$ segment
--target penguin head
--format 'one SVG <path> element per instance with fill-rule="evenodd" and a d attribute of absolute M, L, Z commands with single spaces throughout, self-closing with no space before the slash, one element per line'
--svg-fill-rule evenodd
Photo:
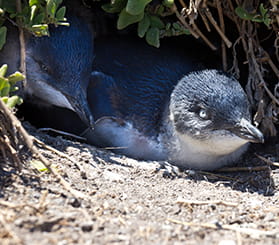
<path fill-rule="evenodd" d="M 93 38 L 91 32 L 86 23 L 75 17 L 69 18 L 70 26 L 60 26 L 56 28 L 50 28 L 50 37 L 31 38 L 28 43 L 26 56 L 27 70 L 27 92 L 36 98 L 43 101 L 47 104 L 66 108 L 76 112 L 86 125 L 93 125 L 93 119 L 87 102 L 86 93 L 87 86 L 90 79 L 93 60 Z"/>
<path fill-rule="evenodd" d="M 182 78 L 178 83 L 171 96 L 170 105 L 170 118 L 173 124 L 176 134 L 181 141 L 188 146 L 192 147 L 194 152 L 204 154 L 219 156 L 224 156 L 235 151 L 248 142 L 263 143 L 264 139 L 262 134 L 256 127 L 252 125 L 249 102 L 245 93 L 238 81 L 231 77 L 217 70 L 202 70 L 202 71 L 190 73 Z M 197 153 L 197 162 L 199 161 Z"/>

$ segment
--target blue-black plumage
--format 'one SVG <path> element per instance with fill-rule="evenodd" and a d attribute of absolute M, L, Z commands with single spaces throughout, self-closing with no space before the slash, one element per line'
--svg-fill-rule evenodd
<path fill-rule="evenodd" d="M 90 79 L 93 60 L 93 35 L 91 30 L 87 23 L 83 19 L 70 14 L 68 20 L 70 23 L 70 27 L 65 26 L 53 27 L 50 28 L 50 36 L 37 38 L 26 34 L 26 84 L 23 89 L 23 94 L 27 103 L 32 103 L 41 106 L 56 106 L 69 109 L 77 113 L 83 122 L 87 125 L 93 127 L 93 118 L 87 103 L 86 92 L 87 86 Z M 18 70 L 20 56 L 15 54 L 19 54 L 19 45 L 17 29 L 11 26 L 8 31 L 8 39 L 3 51 L 0 52 L 0 59 L 1 63 L 8 63 L 10 66 L 10 73 Z"/>
<path fill-rule="evenodd" d="M 163 45 L 159 50 L 151 47 L 139 40 L 134 39 L 130 40 L 125 37 L 118 38 L 100 39 L 96 41 L 96 56 L 94 62 L 94 70 L 88 90 L 89 105 L 96 120 L 95 131 L 87 131 L 86 136 L 89 142 L 104 147 L 121 147 L 115 151 L 132 157 L 149 160 L 169 160 L 178 166 L 202 169 L 213 169 L 236 161 L 247 148 L 249 142 L 263 142 L 263 134 L 252 125 L 249 104 L 246 94 L 238 82 L 234 78 L 214 69 L 204 69 L 200 50 L 183 49 L 175 46 Z M 211 58 L 208 62 L 214 66 Z"/>

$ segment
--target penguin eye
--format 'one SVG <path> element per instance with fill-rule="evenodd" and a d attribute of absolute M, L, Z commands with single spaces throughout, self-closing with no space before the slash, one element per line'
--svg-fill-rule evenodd
<path fill-rule="evenodd" d="M 206 110 L 201 108 L 198 113 L 198 114 L 200 118 L 206 120 L 210 118 L 208 117 L 210 117 L 208 112 Z"/>

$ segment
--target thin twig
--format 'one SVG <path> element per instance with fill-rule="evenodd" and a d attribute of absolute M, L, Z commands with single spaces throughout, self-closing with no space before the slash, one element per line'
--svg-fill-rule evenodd
<path fill-rule="evenodd" d="M 218 174 L 213 173 L 204 171 L 197 171 L 199 174 L 211 176 L 218 178 L 219 178 L 235 181 L 239 181 L 238 179 L 226 176 L 225 176 Z"/>
<path fill-rule="evenodd" d="M 266 84 L 260 71 L 258 63 L 256 62 L 256 58 L 254 53 L 253 51 L 253 47 L 252 40 L 253 39 L 249 38 L 248 43 L 249 48 L 252 61 L 255 68 L 255 71 L 260 81 L 260 83 L 259 85 L 263 86 L 265 90 L 271 99 L 278 105 L 279 105 L 279 101 L 272 93 L 268 88 Z"/>
<path fill-rule="evenodd" d="M 215 171 L 220 172 L 244 172 L 259 171 L 263 171 L 270 170 L 270 167 L 268 166 L 254 166 L 250 167 L 241 167 L 221 168 Z"/>
<path fill-rule="evenodd" d="M 187 7 L 184 1 L 183 0 L 179 0 L 180 3 L 183 8 L 186 8 Z"/>
<path fill-rule="evenodd" d="M 217 50 L 217 47 L 211 43 L 208 39 L 199 29 L 195 23 L 194 22 L 193 26 L 196 33 L 198 33 L 198 34 L 203 40 L 213 51 Z"/>
<path fill-rule="evenodd" d="M 209 24 L 204 14 L 204 11 L 201 11 L 200 7 L 198 10 L 199 14 L 201 17 L 206 28 L 208 32 L 211 32 L 211 29 Z"/>
<path fill-rule="evenodd" d="M 216 0 L 217 5 L 217 9 L 219 17 L 220 25 L 222 32 L 225 33 L 225 28 L 223 12 L 221 5 L 221 4 L 220 0 Z M 221 46 L 222 54 L 222 60 L 223 70 L 226 71 L 227 71 L 228 67 L 227 69 L 227 56 L 225 43 L 223 39 L 222 40 Z"/>
<path fill-rule="evenodd" d="M 176 5 L 174 3 L 173 10 L 175 13 L 177 17 L 184 26 L 188 29 L 192 36 L 194 36 L 197 40 L 199 37 L 199 35 L 195 32 L 193 30 L 190 26 L 180 14 L 177 9 Z"/>
<path fill-rule="evenodd" d="M 34 142 L 35 142 L 45 149 L 51 152 L 52 152 L 58 156 L 66 159 L 73 163 L 77 166 L 80 171 L 84 171 L 85 173 L 84 169 L 79 162 L 72 158 L 66 154 L 48 145 L 47 145 L 43 142 L 36 138 L 33 138 Z"/>
<path fill-rule="evenodd" d="M 213 17 L 209 9 L 207 8 L 206 7 L 205 13 L 207 17 L 218 33 L 222 39 L 225 43 L 228 48 L 230 48 L 232 46 L 232 42 L 230 41 L 229 40 L 217 24 L 217 23 Z"/>
<path fill-rule="evenodd" d="M 51 128 L 39 128 L 38 130 L 42 132 L 53 132 L 59 134 L 63 136 L 66 136 L 74 138 L 78 140 L 81 140 L 86 141 L 86 138 L 84 137 L 79 136 L 71 133 L 55 129 Z"/>
<path fill-rule="evenodd" d="M 13 122 L 14 127 L 15 127 L 20 134 L 24 141 L 27 146 L 33 154 L 36 157 L 47 167 L 52 174 L 56 177 L 66 190 L 70 192 L 74 197 L 81 198 L 86 198 L 88 197 L 84 194 L 78 191 L 73 189 L 67 181 L 58 173 L 56 169 L 51 167 L 51 165 L 48 161 L 38 150 L 34 144 L 34 137 L 30 136 L 22 126 L 18 119 L 15 116 L 10 110 L 3 102 L 4 101 L 0 100 L 0 110 L 2 110 L 10 121 Z"/>
<path fill-rule="evenodd" d="M 265 50 L 264 53 L 267 59 L 267 61 L 270 66 L 277 77 L 278 79 L 279 77 L 279 70 L 275 64 L 274 64 L 269 55 Z"/>
<path fill-rule="evenodd" d="M 7 208 L 16 209 L 22 209 L 26 207 L 27 207 L 34 209 L 37 213 L 39 210 L 39 209 L 33 205 L 25 203 L 17 204 L 12 203 L 7 201 L 2 201 L 1 199 L 0 204 L 0 206 L 9 207 Z"/>
<path fill-rule="evenodd" d="M 12 237 L 14 240 L 14 244 L 24 244 L 22 240 L 15 234 L 14 229 L 10 227 L 10 226 L 7 222 L 4 217 L 3 212 L 0 212 L 0 222 L 11 238 Z"/>
<path fill-rule="evenodd" d="M 23 86 L 26 87 L 26 46 L 24 32 L 22 28 L 21 27 L 20 23 L 16 23 L 18 24 L 19 35 L 20 49 L 20 70 L 24 76 L 25 77 L 23 81 Z M 16 3 L 17 12 L 20 13 L 22 12 L 21 0 L 17 0 Z M 18 18 L 17 21 L 18 22 L 19 22 Z"/>
<path fill-rule="evenodd" d="M 192 227 L 197 227 L 213 229 L 219 230 L 221 229 L 225 230 L 229 230 L 241 233 L 248 235 L 253 235 L 265 236 L 274 237 L 278 234 L 279 230 L 275 230 L 269 231 L 256 229 L 250 228 L 244 228 L 234 225 L 226 225 L 207 223 L 201 223 L 189 222 L 185 222 L 174 219 L 168 218 L 167 221 L 174 223 Z"/>
<path fill-rule="evenodd" d="M 255 154 L 257 157 L 269 165 L 268 167 L 271 166 L 279 167 L 279 162 L 274 162 L 269 159 L 266 158 L 257 154 Z"/>
<path fill-rule="evenodd" d="M 187 205 L 214 205 L 212 204 L 217 205 L 221 205 L 235 207 L 239 205 L 238 203 L 229 202 L 221 200 L 210 201 L 206 201 L 190 200 L 179 199 L 175 202 L 178 204 Z"/>

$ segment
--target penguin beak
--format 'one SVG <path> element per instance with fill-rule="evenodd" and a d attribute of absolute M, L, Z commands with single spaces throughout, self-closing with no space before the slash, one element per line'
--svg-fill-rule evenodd
<path fill-rule="evenodd" d="M 86 96 L 81 92 L 75 98 L 71 97 L 68 97 L 68 99 L 70 103 L 74 110 L 80 118 L 89 128 L 94 129 L 94 119 L 89 107 Z"/>
<path fill-rule="evenodd" d="M 242 118 L 238 124 L 232 129 L 229 131 L 231 131 L 238 136 L 243 139 L 253 143 L 264 143 L 264 137 L 262 133 L 246 119 Z"/>

